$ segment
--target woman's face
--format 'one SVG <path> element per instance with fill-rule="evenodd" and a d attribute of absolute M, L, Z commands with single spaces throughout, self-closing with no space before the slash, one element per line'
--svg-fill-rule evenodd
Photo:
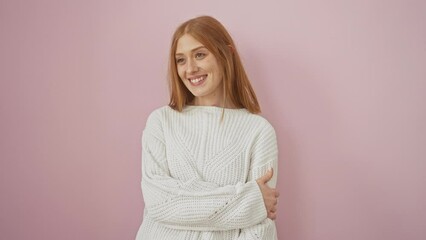
<path fill-rule="evenodd" d="M 195 96 L 194 103 L 196 105 L 213 105 L 220 106 L 223 98 L 223 89 L 222 85 L 223 79 L 223 74 L 216 58 L 213 54 L 198 41 L 188 34 L 184 34 L 178 41 L 175 57 L 178 75 L 190 92 Z"/>

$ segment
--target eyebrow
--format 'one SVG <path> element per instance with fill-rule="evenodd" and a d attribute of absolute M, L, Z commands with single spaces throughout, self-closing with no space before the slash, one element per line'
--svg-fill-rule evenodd
<path fill-rule="evenodd" d="M 207 48 L 204 46 L 200 46 L 198 47 L 197 47 L 191 50 L 191 52 L 197 51 L 198 50 L 202 48 Z M 182 53 L 177 53 L 175 54 L 176 56 L 181 55 L 185 55 Z"/>

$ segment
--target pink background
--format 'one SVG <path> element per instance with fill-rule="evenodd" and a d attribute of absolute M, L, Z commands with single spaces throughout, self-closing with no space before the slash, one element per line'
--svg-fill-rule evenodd
<path fill-rule="evenodd" d="M 278 222 L 279 239 L 298 240 L 402 240 L 421 240 L 426 239 L 426 9 L 426 2 L 421 0 L 285 1 L 196 1 L 76 0 L 72 1 L 42 0 L 37 1 L 3 0 L 0 4 L 0 112 L 1 116 L 0 169 L 0 239 L 14 240 L 27 239 L 75 239 L 100 240 L 133 239 L 142 219 L 143 202 L 140 190 L 140 137 L 147 115 L 155 108 L 167 104 L 166 64 L 171 34 L 181 21 L 203 14 L 211 15 L 219 19 L 234 37 L 263 109 L 263 113 L 277 129 L 280 150 L 279 187 L 281 193 Z"/>

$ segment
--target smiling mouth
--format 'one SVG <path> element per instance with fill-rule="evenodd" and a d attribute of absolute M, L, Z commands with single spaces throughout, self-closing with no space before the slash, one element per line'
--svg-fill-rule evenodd
<path fill-rule="evenodd" d="M 188 79 L 191 84 L 195 86 L 197 86 L 203 83 L 206 78 L 207 78 L 207 74 L 205 75 L 197 76 L 189 78 Z"/>

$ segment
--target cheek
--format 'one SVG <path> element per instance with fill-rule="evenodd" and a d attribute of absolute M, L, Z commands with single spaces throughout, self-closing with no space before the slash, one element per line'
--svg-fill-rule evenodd
<path fill-rule="evenodd" d="M 216 68 L 216 64 L 215 66 L 214 61 L 208 60 L 203 62 L 202 62 L 198 64 L 198 67 L 204 71 L 212 73 L 216 73 L 217 72 Z"/>
<path fill-rule="evenodd" d="M 217 65 L 215 65 L 213 69 L 212 69 L 217 78 L 222 78 L 223 76 L 223 74 L 221 68 Z"/>
<path fill-rule="evenodd" d="M 182 68 L 183 67 L 177 67 L 177 71 L 178 75 L 182 81 L 184 78 L 184 72 Z"/>
<path fill-rule="evenodd" d="M 215 59 L 213 60 L 211 60 L 208 65 L 209 65 L 209 67 L 210 71 L 211 71 L 216 75 L 221 75 L 221 71 L 219 65 Z"/>

